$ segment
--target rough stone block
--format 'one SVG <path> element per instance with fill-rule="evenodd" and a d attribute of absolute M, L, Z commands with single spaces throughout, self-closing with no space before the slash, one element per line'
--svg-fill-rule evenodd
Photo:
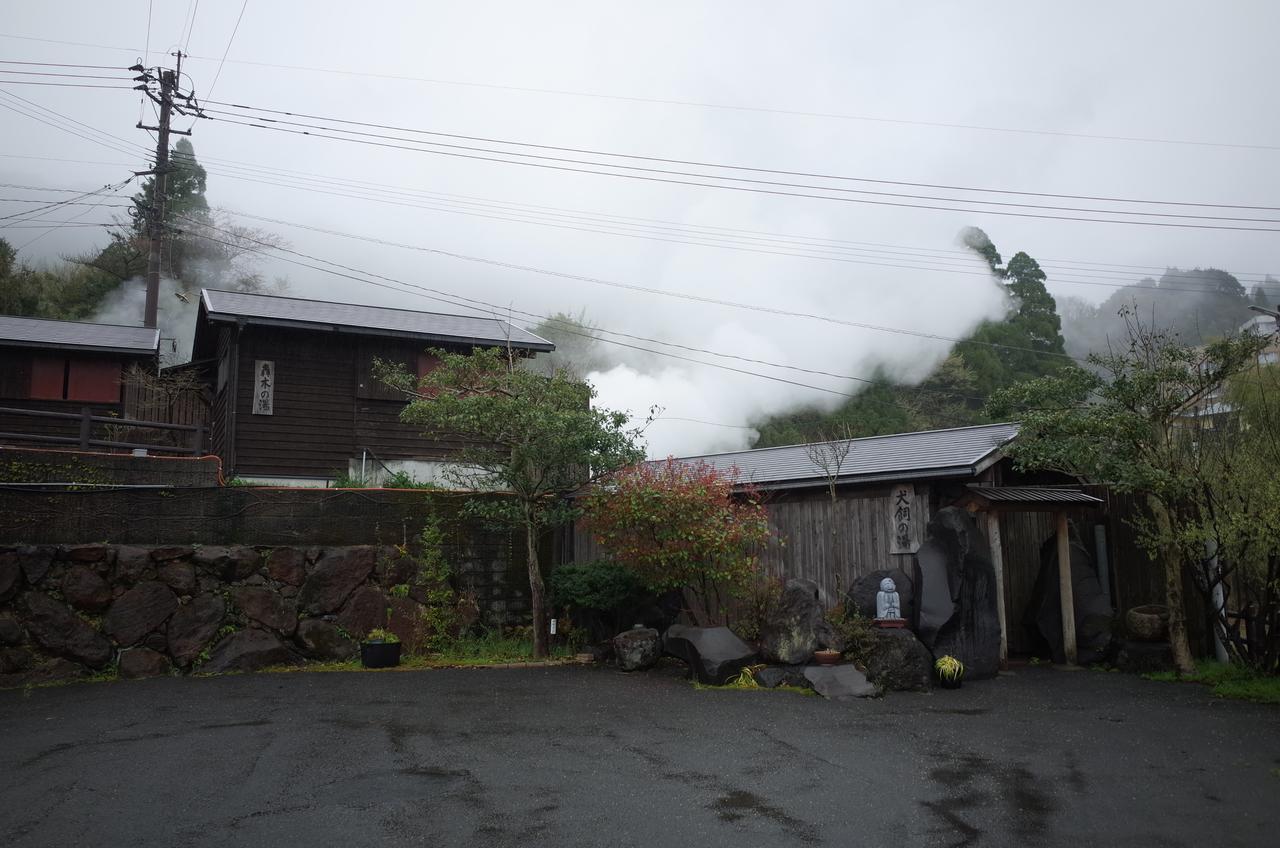
<path fill-rule="evenodd" d="M 121 652 L 118 666 L 120 677 L 128 679 L 134 679 L 163 676 L 171 672 L 171 665 L 169 659 L 163 654 L 145 647 L 138 647 Z"/>
<path fill-rule="evenodd" d="M 113 596 L 112 587 L 90 567 L 78 564 L 68 569 L 62 580 L 62 590 L 65 600 L 75 607 L 87 611 L 96 612 L 105 609 L 111 602 Z"/>
<path fill-rule="evenodd" d="M 933 656 L 911 631 L 905 628 L 871 628 L 871 645 L 867 662 L 867 675 L 869 679 L 886 690 L 897 691 L 926 691 L 931 688 L 933 680 Z"/>
<path fill-rule="evenodd" d="M 26 626 L 28 632 L 40 647 L 93 668 L 102 668 L 110 662 L 114 652 L 109 640 L 70 610 L 67 606 L 42 593 L 30 592 L 23 597 L 23 604 L 27 611 Z"/>
<path fill-rule="evenodd" d="M 277 635 L 255 628 L 251 628 L 232 633 L 217 643 L 212 650 L 209 661 L 202 666 L 200 671 L 206 673 L 221 673 L 229 671 L 252 671 L 276 665 L 289 665 L 298 663 L 300 659 Z"/>
<path fill-rule="evenodd" d="M 258 587 L 241 586 L 231 590 L 230 595 L 233 603 L 250 619 L 285 636 L 291 636 L 299 625 L 296 607 L 293 603 L 284 599 L 270 589 Z"/>
<path fill-rule="evenodd" d="M 180 561 L 168 561 L 158 569 L 158 579 L 180 595 L 189 596 L 197 590 L 198 584 L 196 572 L 194 566 L 189 563 Z"/>
<path fill-rule="evenodd" d="M 805 669 L 805 676 L 811 683 L 814 690 L 829 700 L 849 700 L 859 698 L 874 697 L 879 690 L 867 680 L 866 676 L 852 665 L 839 665 L 837 666 L 811 666 Z"/>
<path fill-rule="evenodd" d="M 756 651 L 726 627 L 690 627 L 682 625 L 672 625 L 666 632 L 663 639 L 663 647 L 666 652 L 686 662 L 690 668 L 692 674 L 699 682 L 715 685 L 722 685 L 739 673 L 743 667 L 752 663 L 757 657 Z"/>
<path fill-rule="evenodd" d="M 299 602 L 302 609 L 312 614 L 323 614 L 337 611 L 352 592 L 367 579 L 375 565 L 375 553 L 373 547 L 361 546 L 348 548 L 334 548 L 326 550 L 305 582 L 299 596 Z"/>
<path fill-rule="evenodd" d="M 104 631 L 124 648 L 138 643 L 145 636 L 156 629 L 168 619 L 179 606 L 177 599 L 171 590 L 162 583 L 154 581 L 144 581 L 122 595 L 112 603 L 103 620 Z"/>
<path fill-rule="evenodd" d="M 326 661 L 339 661 L 347 659 L 355 653 L 356 643 L 345 635 L 339 625 L 319 619 L 304 619 L 298 626 L 295 641 L 305 656 L 312 659 Z"/>
<path fill-rule="evenodd" d="M 167 629 L 167 642 L 169 655 L 179 664 L 185 666 L 193 662 L 214 637 L 221 627 L 225 612 L 225 603 L 220 596 L 213 594 L 201 594 L 177 609 L 170 620 Z"/>
<path fill-rule="evenodd" d="M 656 629 L 640 627 L 628 630 L 618 634 L 613 639 L 614 652 L 620 668 L 624 671 L 642 670 L 652 667 L 661 655 L 661 639 Z"/>
<path fill-rule="evenodd" d="M 304 552 L 297 548 L 289 547 L 281 547 L 273 550 L 267 558 L 266 567 L 267 574 L 272 580 L 293 586 L 301 586 L 306 576 L 305 570 L 306 560 Z"/>

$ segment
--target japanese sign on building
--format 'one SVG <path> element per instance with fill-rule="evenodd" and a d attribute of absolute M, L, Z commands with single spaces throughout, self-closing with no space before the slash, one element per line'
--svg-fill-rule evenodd
<path fill-rule="evenodd" d="M 274 362 L 266 360 L 256 360 L 254 368 L 254 388 L 252 414 L 259 415 L 273 415 L 273 406 L 275 377 Z"/>
<path fill-rule="evenodd" d="M 914 553 L 919 549 L 918 528 L 919 516 L 916 515 L 915 493 L 913 484 L 898 484 L 892 487 L 889 505 L 891 527 L 890 554 L 907 554 Z"/>

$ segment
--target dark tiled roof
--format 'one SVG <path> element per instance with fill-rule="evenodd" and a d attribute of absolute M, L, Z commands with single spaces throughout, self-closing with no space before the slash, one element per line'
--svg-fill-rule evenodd
<path fill-rule="evenodd" d="M 848 440 L 849 450 L 840 467 L 839 480 L 843 482 L 946 476 L 966 476 L 976 473 L 978 466 L 1018 433 L 1017 423 L 998 424 L 861 438 Z M 781 488 L 825 484 L 825 472 L 810 458 L 807 445 L 788 446 L 682 458 L 681 461 L 703 461 L 727 472 L 736 467 L 735 482 L 753 484 L 766 488 Z"/>
<path fill-rule="evenodd" d="M 968 490 L 993 503 L 1014 504 L 1062 504 L 1093 505 L 1102 503 L 1101 499 L 1077 490 L 1051 487 L 1042 487 L 1030 486 L 1014 487 L 978 485 L 968 485 Z"/>
<path fill-rule="evenodd" d="M 153 354 L 159 349 L 159 331 L 153 328 L 67 321 L 0 315 L 0 345 L 12 345 L 115 352 L 144 355 Z"/>
<path fill-rule="evenodd" d="M 367 335 L 394 336 L 456 343 L 513 347 L 524 350 L 551 351 L 555 346 L 549 341 L 497 318 L 434 313 L 386 307 L 331 302 L 298 298 L 206 289 L 201 292 L 203 305 L 209 320 L 226 321 L 242 319 L 247 323 L 322 329 Z"/>

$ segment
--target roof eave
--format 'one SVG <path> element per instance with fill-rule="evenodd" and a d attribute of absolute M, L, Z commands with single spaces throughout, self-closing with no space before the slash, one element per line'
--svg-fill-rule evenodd
<path fill-rule="evenodd" d="M 509 347 L 538 352 L 551 352 L 556 348 L 552 343 L 523 343 L 513 341 L 394 330 L 281 319 L 265 318 L 208 311 L 206 317 L 208 322 L 266 326 L 340 333 L 350 335 L 401 338 L 488 347 Z"/>
<path fill-rule="evenodd" d="M 110 353 L 131 356 L 145 357 L 157 355 L 159 348 L 158 332 L 154 347 L 149 348 L 109 346 L 69 343 L 57 343 L 45 341 L 35 341 L 0 339 L 0 347 L 15 347 L 66 350 L 101 353 Z"/>
<path fill-rule="evenodd" d="M 943 467 L 932 469 L 903 470 L 873 474 L 839 477 L 836 482 L 836 486 L 929 479 L 974 477 L 981 472 L 973 465 Z M 828 485 L 827 479 L 819 477 L 785 481 L 769 482 L 756 482 L 748 480 L 735 481 L 735 486 L 752 486 L 758 489 L 771 491 L 810 488 L 821 488 Z"/>

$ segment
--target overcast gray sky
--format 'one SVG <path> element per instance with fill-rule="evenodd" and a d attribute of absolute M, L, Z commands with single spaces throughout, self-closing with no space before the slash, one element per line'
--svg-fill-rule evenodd
<path fill-rule="evenodd" d="M 889 180 L 1047 193 L 1262 206 L 1280 204 L 1274 43 L 1280 12 L 1272 2 L 885 3 L 373 3 L 248 1 L 212 99 L 381 124 L 659 157 Z M 962 335 L 1005 307 L 976 262 L 939 252 L 948 270 L 920 258 L 923 251 L 952 251 L 961 226 L 981 225 L 1006 256 L 1023 249 L 1051 267 L 1050 290 L 1100 300 L 1113 289 L 1054 279 L 1087 275 L 1122 284 L 1126 266 L 1217 266 L 1245 276 L 1279 271 L 1276 233 L 1132 226 L 903 208 L 730 191 L 556 171 L 309 138 L 202 120 L 191 141 L 209 171 L 209 202 L 239 212 L 560 272 L 950 336 Z M 906 378 L 922 377 L 947 350 L 945 342 L 675 299 L 250 221 L 282 235 L 298 250 L 384 275 L 535 313 L 582 310 L 606 329 L 859 377 L 881 364 Z M 751 417 L 809 402 L 836 403 L 837 395 L 671 360 L 633 359 L 595 379 L 604 405 L 729 425 L 660 420 L 649 431 L 651 454 L 692 453 L 746 445 Z M 0 52 L 9 60 L 128 66 L 143 55 L 148 32 L 148 0 L 8 4 Z M 146 162 L 3 110 L 2 182 L 87 189 L 121 179 Z M 241 0 L 155 0 L 150 23 L 150 65 L 181 45 L 190 9 L 189 84 L 205 96 L 235 26 Z M 655 240 L 681 231 L 600 223 L 599 214 L 899 247 L 855 247 L 842 262 Z M 136 92 L 5 84 L 7 91 L 146 148 Z M 338 197 L 232 178 L 244 164 L 464 197 L 426 200 L 372 188 L 370 194 L 436 209 Z M 457 312 L 432 301 L 278 263 L 266 271 L 286 275 L 297 295 Z M 100 231 L 63 228 L 23 252 L 33 262 L 102 242 Z M 555 227 L 512 221 L 511 203 L 578 211 Z M 856 382 L 739 363 L 735 365 L 846 393 Z M 966 193 L 966 197 L 1085 207 L 1089 202 Z M 1278 217 L 1277 213 L 1200 209 L 1203 215 Z M 733 243 L 760 251 L 779 247 L 738 234 Z M 647 239 L 568 229 L 564 225 L 647 235 Z M 1091 271 L 1069 271 L 1065 260 L 1107 264 Z M 0 233 L 18 245 L 39 231 Z"/>

